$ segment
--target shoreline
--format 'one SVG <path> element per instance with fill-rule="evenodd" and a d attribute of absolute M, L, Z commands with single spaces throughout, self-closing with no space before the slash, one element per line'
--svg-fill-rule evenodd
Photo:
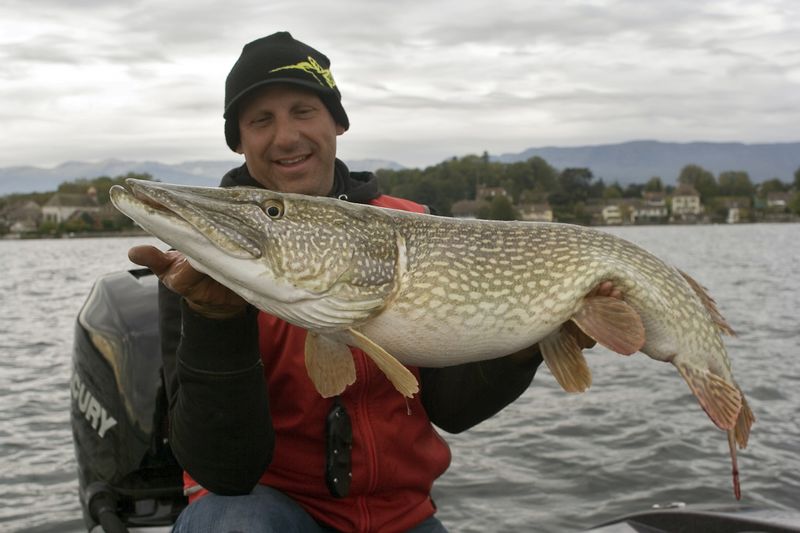
<path fill-rule="evenodd" d="M 65 233 L 60 235 L 48 234 L 29 234 L 11 233 L 0 236 L 0 240 L 8 240 L 12 241 L 21 240 L 70 239 L 87 238 L 102 238 L 125 237 L 151 237 L 153 236 L 143 230 L 128 230 L 117 232 L 95 232 Z"/>

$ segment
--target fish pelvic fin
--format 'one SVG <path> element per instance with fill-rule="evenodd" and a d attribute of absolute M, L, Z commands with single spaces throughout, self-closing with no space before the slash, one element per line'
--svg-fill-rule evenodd
<path fill-rule="evenodd" d="M 352 354 L 348 346 L 308 330 L 305 345 L 305 361 L 308 374 L 318 392 L 324 397 L 332 397 L 342 393 L 346 387 L 355 382 L 356 372 Z"/>
<path fill-rule="evenodd" d="M 594 296 L 584 299 L 583 303 L 572 319 L 584 333 L 605 347 L 617 353 L 624 355 L 630 355 L 640 350 L 645 344 L 645 330 L 639 313 L 623 300 L 605 296 Z"/>
<path fill-rule="evenodd" d="M 710 371 L 672 360 L 674 364 L 709 417 L 722 430 L 733 430 L 737 423 L 738 418 L 743 405 L 743 397 L 737 386 L 730 383 Z"/>
<path fill-rule="evenodd" d="M 583 392 L 591 386 L 592 379 L 591 372 L 583 355 L 580 347 L 573 333 L 563 324 L 559 329 L 539 342 L 539 348 L 544 360 L 555 379 L 566 392 Z"/>
<path fill-rule="evenodd" d="M 687 282 L 700 299 L 703 305 L 708 312 L 712 320 L 721 332 L 730 336 L 736 336 L 735 332 L 720 313 L 713 298 L 709 294 L 706 288 L 700 284 L 685 272 L 677 270 Z"/>
<path fill-rule="evenodd" d="M 352 344 L 362 350 L 376 365 L 380 369 L 399 392 L 406 398 L 410 398 L 419 391 L 419 385 L 416 378 L 411 371 L 399 362 L 396 358 L 370 339 L 361 333 L 352 329 L 348 329 Z"/>

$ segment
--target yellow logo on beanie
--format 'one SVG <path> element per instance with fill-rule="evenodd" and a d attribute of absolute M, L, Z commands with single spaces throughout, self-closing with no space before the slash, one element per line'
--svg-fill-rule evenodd
<path fill-rule="evenodd" d="M 269 73 L 283 70 L 296 69 L 306 72 L 312 75 L 320 85 L 326 85 L 332 90 L 336 85 L 334 79 L 330 70 L 324 68 L 314 59 L 310 56 L 307 57 L 308 61 L 302 61 L 293 65 L 289 65 L 273 69 Z"/>

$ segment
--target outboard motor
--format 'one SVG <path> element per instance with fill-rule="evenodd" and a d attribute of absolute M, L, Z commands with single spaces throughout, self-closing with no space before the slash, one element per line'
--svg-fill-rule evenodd
<path fill-rule="evenodd" d="M 171 526 L 186 503 L 182 488 L 182 472 L 170 449 L 167 437 L 167 406 L 162 377 L 158 317 L 157 279 L 147 268 L 107 275 L 97 280 L 78 316 L 75 333 L 71 387 L 71 419 L 78 470 L 80 499 L 87 530 L 94 530 L 99 524 L 107 533 L 159 526 Z"/>

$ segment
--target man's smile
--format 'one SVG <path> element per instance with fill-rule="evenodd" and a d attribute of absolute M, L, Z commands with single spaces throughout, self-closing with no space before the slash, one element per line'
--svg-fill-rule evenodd
<path fill-rule="evenodd" d="M 311 154 L 305 154 L 287 158 L 276 159 L 272 161 L 280 166 L 289 167 L 298 165 L 308 160 L 311 156 Z"/>

